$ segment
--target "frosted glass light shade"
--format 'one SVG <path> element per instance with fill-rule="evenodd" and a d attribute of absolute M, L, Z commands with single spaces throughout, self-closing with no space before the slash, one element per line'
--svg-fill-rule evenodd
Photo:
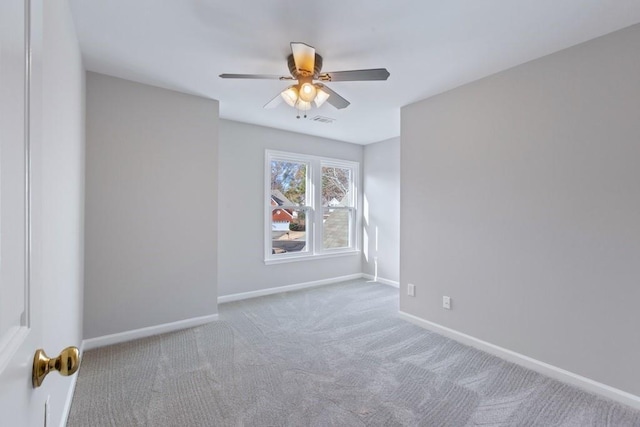
<path fill-rule="evenodd" d="M 298 100 L 298 91 L 296 87 L 292 86 L 288 88 L 281 92 L 281 96 L 288 105 L 292 107 L 295 107 L 296 103 Z"/>
<path fill-rule="evenodd" d="M 301 111 L 307 111 L 311 109 L 311 102 L 303 101 L 305 100 L 300 99 L 297 104 L 296 107 Z"/>
<path fill-rule="evenodd" d="M 309 83 L 303 83 L 300 88 L 299 93 L 299 95 L 300 99 L 306 102 L 310 102 L 314 100 L 316 96 L 317 90 L 315 86 L 313 84 Z"/>

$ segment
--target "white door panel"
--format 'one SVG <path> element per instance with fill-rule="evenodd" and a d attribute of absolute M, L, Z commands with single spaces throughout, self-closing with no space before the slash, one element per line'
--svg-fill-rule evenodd
<path fill-rule="evenodd" d="M 32 64 L 39 64 L 42 28 L 41 18 L 42 6 L 41 0 L 1 0 L 0 5 L 0 404 L 1 424 L 15 426 L 44 426 L 44 398 L 32 387 L 31 378 L 33 356 L 41 341 L 41 323 L 39 301 L 39 283 L 30 277 L 38 267 L 37 263 L 32 264 L 31 248 L 38 245 L 37 239 L 32 239 L 31 225 L 35 219 L 30 208 L 35 196 L 30 183 L 32 168 L 38 166 L 30 148 L 39 149 L 40 123 L 40 101 L 39 66 L 32 70 Z"/>

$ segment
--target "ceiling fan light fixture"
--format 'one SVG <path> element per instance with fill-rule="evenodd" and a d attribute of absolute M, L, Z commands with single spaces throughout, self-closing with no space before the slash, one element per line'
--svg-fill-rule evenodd
<path fill-rule="evenodd" d="M 316 107 L 321 107 L 324 103 L 330 96 L 329 93 L 325 92 L 325 91 L 318 87 L 317 88 L 317 94 L 314 100 Z"/>
<path fill-rule="evenodd" d="M 323 58 L 316 52 L 314 47 L 301 42 L 291 42 L 291 54 L 287 56 L 287 65 L 291 76 L 285 76 L 258 74 L 220 74 L 219 77 L 225 79 L 270 79 L 284 81 L 298 81 L 293 85 L 283 90 L 263 107 L 270 109 L 275 108 L 284 100 L 290 107 L 298 110 L 298 119 L 303 111 L 305 115 L 312 107 L 312 102 L 317 109 L 327 102 L 338 110 L 343 109 L 349 106 L 350 102 L 328 87 L 321 83 L 314 83 L 314 81 L 328 82 L 363 81 L 387 80 L 391 73 L 385 68 L 350 70 L 322 72 Z"/>
<path fill-rule="evenodd" d="M 316 87 L 311 83 L 307 82 L 305 82 L 300 86 L 299 95 L 300 99 L 308 103 L 312 102 L 316 97 L 317 91 Z"/>
<path fill-rule="evenodd" d="M 298 102 L 298 89 L 294 86 L 290 86 L 290 87 L 281 92 L 281 96 L 288 105 L 292 107 L 295 107 L 297 102 Z"/>

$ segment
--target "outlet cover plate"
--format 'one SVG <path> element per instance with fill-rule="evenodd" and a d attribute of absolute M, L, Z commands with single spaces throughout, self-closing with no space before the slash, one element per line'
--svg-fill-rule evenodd
<path fill-rule="evenodd" d="M 407 288 L 407 292 L 408 296 L 416 297 L 415 296 L 415 285 L 410 283 L 409 283 Z"/>
<path fill-rule="evenodd" d="M 449 296 L 443 296 L 442 303 L 444 309 L 450 310 L 451 308 L 451 300 Z"/>

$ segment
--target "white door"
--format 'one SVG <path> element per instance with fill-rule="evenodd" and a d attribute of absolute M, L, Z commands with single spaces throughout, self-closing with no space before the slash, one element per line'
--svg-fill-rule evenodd
<path fill-rule="evenodd" d="M 38 171 L 38 155 L 40 139 L 41 96 L 40 71 L 42 20 L 42 4 L 40 0 L 0 0 L 0 424 L 4 426 L 44 426 L 44 400 L 41 392 L 33 388 L 31 378 L 34 353 L 41 343 L 41 314 L 37 259 L 38 237 L 32 233 L 34 224 L 37 230 L 38 216 L 31 206 L 38 205 L 37 187 L 32 186 L 30 178 Z"/>

